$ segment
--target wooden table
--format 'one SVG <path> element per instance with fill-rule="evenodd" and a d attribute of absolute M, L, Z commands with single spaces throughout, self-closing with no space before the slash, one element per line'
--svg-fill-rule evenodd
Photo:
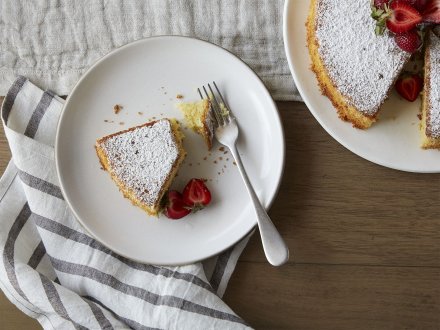
<path fill-rule="evenodd" d="M 285 173 L 281 188 L 270 212 L 272 219 L 287 241 L 291 251 L 290 263 L 280 268 L 272 268 L 265 260 L 258 235 L 254 236 L 240 259 L 224 298 L 233 310 L 258 329 L 440 329 L 440 176 L 405 173 L 381 167 L 360 158 L 342 147 L 323 130 L 302 103 L 282 102 L 278 104 L 285 129 L 287 147 Z M 4 296 L 0 296 L 0 329 L 37 329 L 38 324 L 17 310 Z M 3 131 L 0 137 L 0 170 L 3 171 L 10 157 Z"/>

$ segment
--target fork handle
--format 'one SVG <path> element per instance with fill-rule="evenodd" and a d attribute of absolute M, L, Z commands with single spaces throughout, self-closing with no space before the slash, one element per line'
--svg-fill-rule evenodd
<path fill-rule="evenodd" d="M 289 258 L 289 251 L 287 246 L 283 239 L 272 222 L 265 209 L 261 204 L 258 197 L 255 192 L 245 170 L 235 144 L 230 149 L 232 154 L 235 159 L 238 168 L 241 174 L 250 197 L 256 211 L 258 225 L 265 255 L 270 264 L 274 266 L 279 266 L 287 262 Z"/>

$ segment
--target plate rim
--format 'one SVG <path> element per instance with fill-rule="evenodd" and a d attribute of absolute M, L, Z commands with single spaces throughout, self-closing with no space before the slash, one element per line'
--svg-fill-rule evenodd
<path fill-rule="evenodd" d="M 440 173 L 440 167 L 438 170 L 420 169 L 409 168 L 404 166 L 399 166 L 398 164 L 390 163 L 381 160 L 380 157 L 375 157 L 372 155 L 366 155 L 362 154 L 361 150 L 357 150 L 342 138 L 337 136 L 333 129 L 330 128 L 320 117 L 317 111 L 311 105 L 310 99 L 305 92 L 301 83 L 300 78 L 295 69 L 292 56 L 290 56 L 290 49 L 293 47 L 289 41 L 289 36 L 292 36 L 288 29 L 288 19 L 291 6 L 294 4 L 295 0 L 286 0 L 284 4 L 283 15 L 283 33 L 284 49 L 290 71 L 296 86 L 301 96 L 309 111 L 328 134 L 341 145 L 351 152 L 359 157 L 377 165 L 387 168 L 404 172 L 410 173 L 433 174 Z M 305 23 L 305 20 L 297 23 L 298 24 Z M 308 5 L 310 5 L 310 0 L 307 0 Z M 332 104 L 332 108 L 334 108 Z"/>
<path fill-rule="evenodd" d="M 156 39 L 187 39 L 207 44 L 227 53 L 243 64 L 255 77 L 258 83 L 262 86 L 269 101 L 272 105 L 275 111 L 273 113 L 275 121 L 279 129 L 279 133 L 281 134 L 280 163 L 279 173 L 273 194 L 264 202 L 265 210 L 269 210 L 278 195 L 285 169 L 285 157 L 286 151 L 285 134 L 279 110 L 274 99 L 260 76 L 242 59 L 227 49 L 212 42 L 195 37 L 163 34 L 147 37 L 133 41 L 115 48 L 92 63 L 75 84 L 63 104 L 62 109 L 57 125 L 54 145 L 56 172 L 64 199 L 75 219 L 80 225 L 90 236 L 101 244 L 119 255 L 127 258 L 136 262 L 147 264 L 153 264 L 153 263 L 135 258 L 124 253 L 118 249 L 109 245 L 104 242 L 94 234 L 92 232 L 78 214 L 71 201 L 67 196 L 65 186 L 62 179 L 59 161 L 60 156 L 59 147 L 59 143 L 61 132 L 61 124 L 65 118 L 65 110 L 70 101 L 71 97 L 82 82 L 96 66 L 103 62 L 108 58 L 128 48 Z M 154 262 L 154 265 L 163 266 L 179 266 L 188 265 L 208 259 L 214 256 L 219 255 L 241 241 L 256 230 L 257 220 L 255 219 L 253 226 L 237 240 L 218 251 L 210 254 L 201 258 L 197 258 L 186 261 L 169 264 L 171 263 Z"/>

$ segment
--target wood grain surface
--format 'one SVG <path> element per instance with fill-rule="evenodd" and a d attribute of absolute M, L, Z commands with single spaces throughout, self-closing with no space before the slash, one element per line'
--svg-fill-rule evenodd
<path fill-rule="evenodd" d="M 287 241 L 292 253 L 290 263 L 280 268 L 273 268 L 265 261 L 258 235 L 254 236 L 240 259 L 225 296 L 225 300 L 235 312 L 247 320 L 250 325 L 258 329 L 440 329 L 440 210 L 439 201 L 440 176 L 432 174 L 414 174 L 395 171 L 371 163 L 356 156 L 337 143 L 323 130 L 302 103 L 282 102 L 278 104 L 285 129 L 286 145 L 286 166 L 281 188 L 270 212 L 272 219 Z M 4 296 L 0 296 L 0 329 L 39 329 L 38 323 L 18 311 Z M 11 157 L 2 131 L 0 135 L 0 172 L 4 169 Z"/>

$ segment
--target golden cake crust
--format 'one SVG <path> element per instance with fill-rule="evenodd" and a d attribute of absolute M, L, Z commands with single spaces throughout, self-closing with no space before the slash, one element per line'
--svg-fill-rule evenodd
<path fill-rule="evenodd" d="M 316 29 L 316 16 L 317 0 L 312 0 L 310 6 L 309 13 L 306 24 L 307 36 L 307 45 L 312 61 L 311 70 L 315 73 L 322 94 L 328 97 L 337 111 L 339 118 L 352 123 L 354 127 L 362 129 L 369 128 L 376 120 L 376 116 L 367 116 L 358 111 L 355 107 L 349 105 L 343 96 L 336 87 L 335 83 L 331 79 L 319 54 L 319 45 L 315 35 Z"/>
<path fill-rule="evenodd" d="M 431 80 L 431 60 L 430 56 L 431 38 L 433 36 L 429 35 L 434 32 L 429 32 L 426 39 L 425 65 L 424 84 L 424 90 L 422 100 L 422 109 L 421 130 L 422 142 L 421 146 L 425 149 L 440 149 L 440 138 L 435 138 L 431 136 L 427 123 L 428 123 L 431 111 L 433 106 L 430 102 L 431 83 L 433 83 Z M 440 111 L 438 108 L 437 111 Z"/>

